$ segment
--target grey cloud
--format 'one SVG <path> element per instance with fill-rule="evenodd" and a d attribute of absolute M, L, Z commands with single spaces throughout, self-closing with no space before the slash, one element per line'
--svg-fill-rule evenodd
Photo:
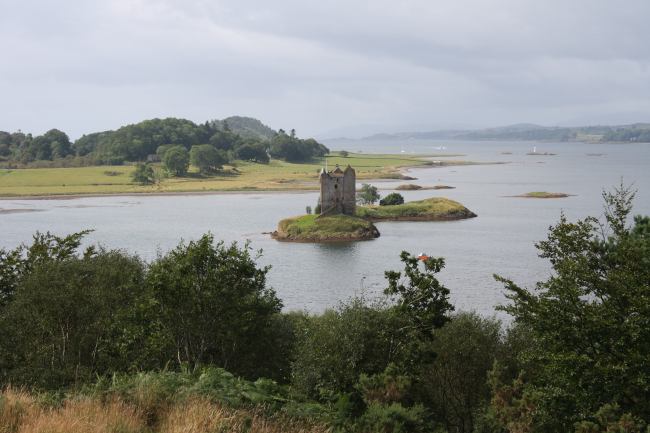
<path fill-rule="evenodd" d="M 257 0 L 125 0 L 52 2 L 45 0 L 0 0 L 0 93 L 4 102 L 0 114 L 0 129 L 42 131 L 57 125 L 74 136 L 156 116 L 182 116 L 198 121 L 235 114 L 253 115 L 276 127 L 295 127 L 304 134 L 314 134 L 341 126 L 365 124 L 382 125 L 389 129 L 416 125 L 433 128 L 459 124 L 482 126 L 528 121 L 550 124 L 648 120 L 650 96 L 650 29 L 644 22 L 650 14 L 650 4 L 645 0 L 609 1 L 591 0 L 559 1 L 483 0 L 333 1 L 291 0 L 268 2 Z"/>

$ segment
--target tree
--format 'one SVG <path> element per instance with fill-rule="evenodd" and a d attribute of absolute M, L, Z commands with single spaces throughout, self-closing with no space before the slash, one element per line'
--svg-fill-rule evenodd
<path fill-rule="evenodd" d="M 211 136 L 209 141 L 212 146 L 219 150 L 228 151 L 235 149 L 242 141 L 240 136 L 232 132 L 228 127 L 227 123 L 224 123 L 224 130 L 218 130 Z"/>
<path fill-rule="evenodd" d="M 349 152 L 345 150 L 341 150 L 339 153 L 341 157 L 347 158 L 349 156 Z"/>
<path fill-rule="evenodd" d="M 449 290 L 437 280 L 436 276 L 444 267 L 444 258 L 429 257 L 422 261 L 404 250 L 400 255 L 400 259 L 404 263 L 403 280 L 402 272 L 386 271 L 385 276 L 388 281 L 388 286 L 383 293 L 394 298 L 397 311 L 407 317 L 411 323 L 410 327 L 425 341 L 433 339 L 433 331 L 441 327 L 450 320 L 449 314 L 455 309 L 449 301 Z M 423 270 L 419 267 L 423 263 Z"/>
<path fill-rule="evenodd" d="M 247 143 L 238 147 L 235 152 L 237 158 L 243 160 L 248 161 L 252 161 L 260 163 L 268 163 L 270 159 L 268 155 L 267 151 L 264 145 L 260 143 Z"/>
<path fill-rule="evenodd" d="M 329 149 L 322 144 L 311 138 L 302 140 L 296 137 L 295 130 L 292 130 L 291 135 L 287 135 L 281 128 L 276 135 L 270 141 L 270 146 L 269 153 L 275 158 L 284 159 L 290 162 L 303 162 L 308 161 L 314 158 L 322 157 L 329 153 Z"/>
<path fill-rule="evenodd" d="M 156 150 L 156 154 L 161 161 L 162 161 L 165 154 L 168 150 L 176 146 L 177 145 L 171 144 L 163 144 L 165 145 L 160 145 Z"/>
<path fill-rule="evenodd" d="M 147 185 L 155 183 L 155 174 L 153 168 L 150 164 L 142 163 L 138 163 L 134 171 L 131 176 L 134 182 L 143 185 Z"/>
<path fill-rule="evenodd" d="M 379 204 L 382 206 L 399 205 L 404 203 L 404 199 L 402 195 L 398 193 L 390 193 L 384 198 L 380 200 Z"/>
<path fill-rule="evenodd" d="M 227 246 L 222 242 L 214 244 L 212 235 L 205 235 L 198 240 L 180 245 L 151 264 L 147 279 L 158 307 L 158 314 L 164 329 L 163 333 L 169 337 L 178 364 L 194 367 L 200 364 L 212 364 L 249 377 L 255 377 L 272 363 L 276 362 L 277 353 L 273 353 L 274 333 L 277 329 L 278 315 L 282 305 L 272 288 L 266 287 L 267 267 L 258 269 L 247 245 L 240 249 L 236 243 Z"/>
<path fill-rule="evenodd" d="M 627 220 L 632 208 L 633 192 L 622 185 L 612 193 L 603 193 L 606 209 L 604 222 L 591 217 L 572 223 L 562 214 L 559 223 L 549 229 L 548 239 L 537 244 L 541 257 L 550 260 L 554 273 L 548 280 L 539 282 L 534 290 L 523 288 L 502 277 L 496 278 L 504 283 L 510 303 L 502 308 L 514 317 L 516 323 L 527 328 L 531 337 L 519 360 L 533 373 L 524 375 L 524 395 L 534 396 L 532 403 L 535 408 L 534 427 L 551 431 L 569 431 L 578 422 L 594 419 L 596 413 L 606 405 L 618 406 L 623 412 L 650 422 L 650 371 L 646 363 L 650 356 L 650 239 L 647 218 L 636 217 L 634 227 L 628 227 Z"/>
<path fill-rule="evenodd" d="M 165 151 L 163 155 L 162 160 L 165 169 L 175 176 L 183 176 L 187 173 L 189 166 L 189 152 L 182 146 L 173 146 Z"/>
<path fill-rule="evenodd" d="M 228 160 L 225 152 L 217 150 L 216 148 L 208 144 L 203 145 L 196 145 L 191 147 L 190 154 L 190 162 L 199 169 L 200 174 L 207 174 L 212 173 L 221 168 Z"/>
<path fill-rule="evenodd" d="M 364 183 L 361 188 L 360 192 L 357 199 L 360 203 L 365 205 L 372 204 L 376 202 L 380 199 L 380 195 L 378 192 L 377 187 Z"/>
<path fill-rule="evenodd" d="M 87 381 L 101 374 L 147 366 L 130 363 L 137 358 L 149 360 L 150 356 L 140 356 L 142 344 L 133 340 L 138 328 L 143 328 L 143 323 L 133 322 L 133 307 L 141 303 L 136 299 L 142 299 L 144 267 L 139 259 L 117 251 L 110 251 L 89 247 L 82 254 L 78 249 L 85 231 L 64 237 L 37 233 L 31 246 L 23 246 L 8 254 L 0 254 L 0 267 L 3 278 L 3 305 L 0 310 L 0 382 L 29 385 L 53 389 Z M 144 328 L 141 334 L 148 334 Z"/>
<path fill-rule="evenodd" d="M 474 313 L 463 312 L 453 316 L 451 320 L 441 328 L 434 330 L 433 350 L 437 354 L 432 364 L 425 365 L 419 375 L 418 387 L 424 401 L 438 422 L 442 424 L 448 432 L 471 433 L 475 431 L 477 412 L 485 407 L 490 400 L 490 389 L 488 385 L 488 375 L 503 350 L 502 335 L 500 322 L 494 319 L 484 318 Z"/>
<path fill-rule="evenodd" d="M 36 266 L 45 262 L 66 260 L 74 256 L 81 243 L 82 238 L 91 231 L 83 231 L 63 237 L 55 236 L 48 232 L 44 234 L 37 231 L 33 237 L 33 242 L 31 246 L 22 245 L 12 250 L 0 249 L 0 309 L 12 301 L 19 284 Z M 92 249 L 85 253 L 91 254 Z"/>
<path fill-rule="evenodd" d="M 401 323 L 398 316 L 393 315 L 387 306 L 379 304 L 374 305 L 361 298 L 355 298 L 333 310 L 328 310 L 322 315 L 304 318 L 304 323 L 298 325 L 298 333 L 292 373 L 292 384 L 297 390 L 316 399 L 321 393 L 352 392 L 361 374 L 378 374 L 384 371 L 389 363 L 400 357 L 399 347 L 403 347 L 404 335 L 401 331 Z"/>

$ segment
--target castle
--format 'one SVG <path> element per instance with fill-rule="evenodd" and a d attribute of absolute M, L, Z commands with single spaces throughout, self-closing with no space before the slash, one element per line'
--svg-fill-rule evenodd
<path fill-rule="evenodd" d="M 356 175 L 355 171 L 349 164 L 343 172 L 337 164 L 335 170 L 328 172 L 324 169 L 321 170 L 320 177 L 320 198 L 321 210 L 320 215 L 332 215 L 339 214 L 354 215 L 356 210 Z"/>

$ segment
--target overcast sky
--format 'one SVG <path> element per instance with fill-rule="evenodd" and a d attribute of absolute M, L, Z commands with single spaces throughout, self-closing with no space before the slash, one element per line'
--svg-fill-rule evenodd
<path fill-rule="evenodd" d="M 184 117 L 198 122 L 237 114 L 256 117 L 272 127 L 298 130 L 299 135 L 320 136 L 402 130 L 495 126 L 523 122 L 564 125 L 650 121 L 650 0 L 405 0 L 401 1 L 309 0 L 0 0 L 0 130 L 20 130 L 38 133 L 57 127 L 75 138 L 86 132 L 110 129 L 152 117 Z"/>

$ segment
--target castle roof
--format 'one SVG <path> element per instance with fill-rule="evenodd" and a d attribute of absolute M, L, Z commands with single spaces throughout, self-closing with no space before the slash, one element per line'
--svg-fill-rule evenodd
<path fill-rule="evenodd" d="M 330 174 L 330 175 L 335 177 L 339 177 L 344 175 L 344 173 L 337 164 L 335 170 L 331 171 Z"/>

